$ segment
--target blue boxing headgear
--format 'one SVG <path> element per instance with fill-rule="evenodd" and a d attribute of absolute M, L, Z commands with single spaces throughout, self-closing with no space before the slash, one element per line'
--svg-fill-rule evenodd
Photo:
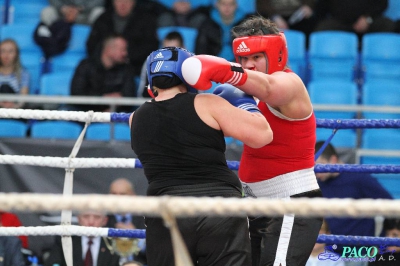
<path fill-rule="evenodd" d="M 198 91 L 186 83 L 182 75 L 181 67 L 184 60 L 194 55 L 194 54 L 183 48 L 177 47 L 165 47 L 152 52 L 147 58 L 146 66 L 149 85 L 149 89 L 154 93 L 153 86 L 153 78 L 160 77 L 178 78 L 184 84 L 185 84 L 189 92 L 196 92 Z"/>

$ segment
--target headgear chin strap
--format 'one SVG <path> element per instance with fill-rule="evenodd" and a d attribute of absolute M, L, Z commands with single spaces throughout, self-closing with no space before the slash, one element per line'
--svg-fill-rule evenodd
<path fill-rule="evenodd" d="M 288 53 L 287 48 L 286 39 L 282 31 L 278 34 L 257 35 L 242 37 L 235 38 L 233 41 L 233 52 L 235 56 L 237 62 L 240 63 L 240 57 L 262 52 L 266 55 L 268 61 L 268 65 L 267 74 L 271 74 L 277 71 L 282 71 L 286 65 L 288 57 Z"/>
<path fill-rule="evenodd" d="M 186 86 L 189 92 L 196 92 L 198 91 L 186 83 L 182 75 L 181 67 L 184 60 L 194 55 L 194 54 L 183 48 L 177 47 L 165 47 L 152 52 L 147 58 L 146 65 L 148 80 L 149 83 L 148 88 L 149 95 L 154 98 L 155 94 L 156 94 L 153 88 L 153 78 L 158 77 L 167 77 L 171 78 L 178 77 Z"/>

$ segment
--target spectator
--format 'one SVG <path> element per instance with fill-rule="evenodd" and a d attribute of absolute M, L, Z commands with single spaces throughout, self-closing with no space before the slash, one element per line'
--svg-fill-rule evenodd
<path fill-rule="evenodd" d="M 17 215 L 14 214 L 9 212 L 0 211 L 0 226 L 7 227 L 18 227 L 23 225 Z M 28 249 L 28 237 L 26 236 L 19 236 L 20 241 L 21 239 L 22 247 Z"/>
<path fill-rule="evenodd" d="M 218 56 L 224 58 L 229 61 L 234 61 L 235 59 L 233 54 L 231 45 L 233 39 L 231 33 L 231 28 L 241 22 L 247 15 L 239 9 L 236 0 L 217 0 L 214 7 L 211 7 L 209 11 L 209 17 L 200 25 L 196 45 L 195 54 L 206 54 Z"/>
<path fill-rule="evenodd" d="M 10 39 L 4 39 L 0 44 L 0 93 L 28 95 L 29 91 L 29 82 L 30 76 L 28 72 L 22 65 L 20 59 L 20 53 L 19 48 L 17 44 L 14 40 Z M 0 108 L 22 108 L 25 104 L 21 102 L 10 102 L 0 101 Z"/>
<path fill-rule="evenodd" d="M 127 229 L 145 229 L 144 217 L 142 216 L 133 215 L 129 213 L 122 213 L 118 214 L 108 214 L 108 221 L 106 227 L 110 228 Z M 133 184 L 129 180 L 125 178 L 118 178 L 113 181 L 110 185 L 109 193 L 115 195 L 134 196 L 136 195 Z M 125 256 L 121 256 L 121 261 L 128 261 L 134 259 L 142 263 L 146 264 L 146 257 L 145 253 L 146 245 L 145 239 L 129 239 L 127 240 L 122 240 L 120 241 L 130 242 L 126 244 L 133 244 L 137 245 L 140 251 L 133 251 L 131 255 Z"/>
<path fill-rule="evenodd" d="M 331 253 L 331 250 L 327 249 L 325 243 L 316 243 L 307 262 L 305 266 L 344 266 L 344 263 L 340 258 L 337 260 L 326 259 L 326 257 L 319 258 L 320 253 Z M 322 224 L 321 228 L 319 232 L 320 236 L 322 234 L 326 235 L 330 234 L 330 230 L 328 225 L 326 221 L 324 220 Z M 329 256 L 328 256 L 328 258 L 333 258 Z"/>
<path fill-rule="evenodd" d="M 143 62 L 151 51 L 157 49 L 158 45 L 156 17 L 154 13 L 148 12 L 136 5 L 136 0 L 113 0 L 113 9 L 105 12 L 96 20 L 92 27 L 91 32 L 87 41 L 87 51 L 90 56 L 94 56 L 101 48 L 99 46 L 107 36 L 118 34 L 122 35 L 128 41 L 128 57 L 133 68 L 133 73 L 135 76 L 139 76 Z"/>
<path fill-rule="evenodd" d="M 62 20 L 71 23 L 83 24 L 92 25 L 95 20 L 104 12 L 104 0 L 49 0 L 50 5 L 44 8 L 41 13 L 41 20 L 45 25 L 50 26 L 57 21 Z"/>
<path fill-rule="evenodd" d="M 368 266 L 397 266 L 400 260 L 400 247 L 396 246 L 389 246 L 381 245 L 379 247 L 380 253 L 378 253 L 374 262 L 369 262 Z M 383 229 L 385 237 L 396 238 L 400 238 L 400 219 L 396 218 L 386 218 L 383 223 Z"/>
<path fill-rule="evenodd" d="M 71 32 L 72 22 L 60 19 L 53 23 L 49 26 L 40 21 L 34 32 L 34 42 L 40 46 L 44 54 L 47 59 L 58 54 L 62 53 L 67 49 L 71 36 Z"/>
<path fill-rule="evenodd" d="M 307 0 L 285 1 L 263 0 L 256 0 L 256 7 L 259 14 L 265 17 L 269 17 L 277 26 L 282 31 L 289 29 L 296 30 L 304 32 L 308 36 L 313 31 L 315 24 L 314 13 L 313 9 L 316 1 L 319 0 Z"/>
<path fill-rule="evenodd" d="M 388 0 L 376 0 L 372 1 L 368 0 L 354 0 L 350 1 L 346 0 L 325 0 L 323 1 L 317 1 L 315 10 L 318 21 L 319 21 L 314 31 L 336 30 L 347 31 L 356 33 L 359 37 L 360 41 L 364 33 L 379 32 L 393 32 L 395 29 L 395 23 L 383 15 L 388 5 Z"/>
<path fill-rule="evenodd" d="M 175 26 L 190 27 L 195 28 L 199 28 L 201 22 L 205 19 L 207 8 L 201 7 L 193 9 L 190 1 L 186 0 L 175 0 L 171 9 L 167 8 L 158 18 L 158 27 Z"/>
<path fill-rule="evenodd" d="M 392 196 L 380 184 L 376 179 L 369 174 L 365 173 L 316 173 L 317 178 L 324 197 L 329 198 L 343 198 L 366 199 L 392 199 Z M 332 233 L 336 235 L 365 236 L 375 236 L 375 220 L 372 218 L 334 218 L 328 217 L 326 220 Z M 343 164 L 339 157 L 337 152 L 333 145 L 329 144 L 327 146 L 316 161 L 316 163 L 323 164 Z M 315 146 L 315 150 L 317 153 L 325 141 L 318 141 Z M 358 264 L 354 264 L 357 262 L 346 262 L 345 265 L 366 265 L 368 262 L 361 262 Z"/>
<path fill-rule="evenodd" d="M 185 48 L 183 39 L 182 35 L 178 32 L 176 31 L 172 31 L 167 34 L 164 39 L 162 45 L 162 47 L 180 47 Z M 140 96 L 146 97 L 150 97 L 150 96 L 147 91 L 147 83 L 148 85 L 147 76 L 146 65 L 146 61 L 145 61 L 142 67 L 137 95 Z"/>
<path fill-rule="evenodd" d="M 96 57 L 90 57 L 82 60 L 76 68 L 71 84 L 71 95 L 90 96 L 117 97 L 136 97 L 136 87 L 134 81 L 133 70 L 132 66 L 128 63 L 127 54 L 127 42 L 122 36 L 111 36 L 102 41 L 102 48 L 100 56 Z M 85 111 L 91 110 L 98 111 L 109 111 L 110 106 L 98 105 L 71 105 L 70 109 Z M 119 107 L 117 111 L 132 111 L 131 107 Z"/>
<path fill-rule="evenodd" d="M 99 236 L 94 237 L 80 236 L 72 236 L 73 260 L 73 265 L 87 265 L 89 264 L 84 264 L 85 260 L 89 260 L 91 258 L 93 266 L 119 266 L 119 256 L 109 249 L 109 243 L 105 243 L 106 239 Z M 107 224 L 107 217 L 104 213 L 97 211 L 83 211 L 78 214 L 78 222 L 80 226 L 103 227 Z M 56 241 L 49 254 L 49 257 L 44 261 L 44 266 L 52 266 L 57 263 L 61 266 L 66 266 L 61 241 L 61 237 L 57 237 Z"/>
<path fill-rule="evenodd" d="M 108 215 L 108 221 L 106 227 L 109 227 L 123 229 L 145 229 L 144 218 L 143 216 L 136 216 L 129 214 L 123 213 L 125 214 L 116 214 Z M 110 189 L 109 193 L 115 195 L 121 195 L 134 196 L 136 195 L 133 184 L 129 180 L 125 178 L 119 178 L 115 180 L 110 184 Z"/>
<path fill-rule="evenodd" d="M 0 266 L 22 266 L 26 265 L 24 259 L 23 255 L 21 251 L 21 240 L 18 238 L 14 236 L 0 236 Z"/>

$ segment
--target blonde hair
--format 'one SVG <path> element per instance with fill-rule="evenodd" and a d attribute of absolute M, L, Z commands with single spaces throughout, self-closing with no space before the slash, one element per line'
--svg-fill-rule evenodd
<path fill-rule="evenodd" d="M 16 56 L 14 62 L 13 72 L 17 77 L 18 83 L 20 83 L 23 69 L 20 58 L 20 50 L 16 41 L 12 39 L 8 38 L 9 39 L 4 39 L 4 40 L 0 42 L 0 46 L 6 43 L 10 43 L 13 45 L 14 45 L 16 52 Z M 0 67 L 3 66 L 3 63 L 0 58 Z"/>

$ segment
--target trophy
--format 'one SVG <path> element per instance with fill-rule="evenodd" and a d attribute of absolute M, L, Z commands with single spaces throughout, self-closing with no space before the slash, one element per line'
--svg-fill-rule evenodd
<path fill-rule="evenodd" d="M 139 246 L 139 239 L 135 238 L 125 238 L 119 237 L 121 238 L 105 238 L 106 245 L 107 247 L 112 253 L 115 252 L 120 256 L 123 257 L 127 257 L 132 255 L 137 256 L 141 249 Z"/>

